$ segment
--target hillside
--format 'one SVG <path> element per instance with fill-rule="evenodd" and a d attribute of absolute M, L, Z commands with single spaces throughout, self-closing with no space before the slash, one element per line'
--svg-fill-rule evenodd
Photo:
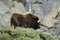
<path fill-rule="evenodd" d="M 60 37 L 56 36 L 57 35 L 52 35 L 46 32 L 41 31 L 43 30 L 37 29 L 39 30 L 34 30 L 31 28 L 32 29 L 26 28 L 18 28 L 14 29 L 9 27 L 0 27 L 0 40 L 60 40 Z"/>
<path fill-rule="evenodd" d="M 30 12 L 35 12 L 35 15 L 37 15 L 39 17 L 39 20 L 43 24 L 49 27 L 48 27 L 41 26 L 41 30 L 45 31 L 46 30 L 47 32 L 52 33 L 53 29 L 56 35 L 60 35 L 60 31 L 59 30 L 60 30 L 60 21 L 59 21 L 60 20 L 60 13 L 59 12 L 60 12 L 60 0 L 0 0 L 0 25 L 1 27 L 5 27 L 6 26 L 8 27 L 8 26 L 12 26 L 10 25 L 10 19 L 13 13 L 17 12 L 17 13 L 24 13 L 24 12 L 27 12 L 30 11 Z M 49 31 L 47 31 L 48 29 L 46 28 L 53 27 L 52 29 L 49 29 Z M 55 28 L 57 28 L 55 29 Z M 59 14 L 58 13 L 59 13 Z M 57 15 L 58 15 L 58 16 Z M 57 17 L 56 17 L 57 16 Z"/>

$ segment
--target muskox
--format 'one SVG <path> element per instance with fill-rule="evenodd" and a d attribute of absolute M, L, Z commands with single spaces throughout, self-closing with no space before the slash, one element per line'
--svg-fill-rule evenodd
<path fill-rule="evenodd" d="M 24 14 L 22 14 L 14 13 L 11 18 L 11 27 L 13 25 L 15 29 L 18 25 L 18 27 L 31 28 L 36 29 L 40 28 L 38 21 L 40 19 L 38 17 L 30 13 Z"/>

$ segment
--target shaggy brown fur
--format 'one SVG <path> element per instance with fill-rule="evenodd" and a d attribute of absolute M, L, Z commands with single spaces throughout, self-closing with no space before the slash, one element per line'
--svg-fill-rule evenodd
<path fill-rule="evenodd" d="M 22 14 L 20 14 L 14 13 L 11 18 L 11 27 L 13 24 L 15 29 L 16 26 L 21 26 L 19 27 L 25 26 L 26 22 L 25 19 Z"/>
<path fill-rule="evenodd" d="M 14 13 L 11 18 L 11 27 L 13 24 L 15 29 L 16 26 L 22 27 L 23 26 L 26 28 L 31 28 L 36 29 L 40 28 L 39 25 L 38 20 L 40 19 L 38 17 L 30 13 L 24 15 L 16 13 Z"/>
<path fill-rule="evenodd" d="M 26 21 L 27 27 L 35 29 L 41 28 L 39 26 L 38 20 L 40 19 L 38 17 L 30 13 L 25 15 L 24 15 L 26 19 Z"/>

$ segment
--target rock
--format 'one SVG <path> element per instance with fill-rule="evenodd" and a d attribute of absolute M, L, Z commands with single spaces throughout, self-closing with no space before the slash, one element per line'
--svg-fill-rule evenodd
<path fill-rule="evenodd" d="M 22 3 L 17 3 L 17 1 L 15 1 L 13 2 L 14 6 L 14 7 L 11 8 L 11 12 L 13 13 L 17 13 L 26 12 L 26 11 Z"/>
<path fill-rule="evenodd" d="M 15 1 L 16 2 L 7 1 L 8 2 L 10 2 L 11 4 L 9 7 L 8 5 L 9 3 L 6 4 L 6 2 L 6 0 L 5 1 L 4 3 L 4 1 L 0 1 L 0 18 L 1 22 L 0 20 L 0 26 L 10 26 L 10 19 L 13 13 L 16 13 L 14 12 L 19 13 L 26 12 L 24 7 L 22 3 L 18 3 Z M 10 6 L 13 5 L 13 2 L 15 6 L 15 7 Z"/>
<path fill-rule="evenodd" d="M 0 21 L 0 26 L 7 26 L 7 24 L 6 23 L 9 23 L 8 18 L 6 18 L 11 16 L 5 15 L 7 11 L 9 11 L 9 8 L 6 5 L 4 5 L 4 3 L 2 1 L 0 1 L 0 19 L 1 21 Z M 6 16 L 6 17 L 5 17 Z M 8 25 L 9 25 L 9 24 Z"/>

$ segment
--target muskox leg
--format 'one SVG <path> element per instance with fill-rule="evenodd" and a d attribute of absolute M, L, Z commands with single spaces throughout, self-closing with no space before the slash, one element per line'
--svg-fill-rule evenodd
<path fill-rule="evenodd" d="M 13 26 L 15 30 L 17 24 L 16 23 L 14 19 L 15 18 L 11 18 L 11 29 Z"/>
<path fill-rule="evenodd" d="M 14 26 L 14 30 L 16 27 L 17 26 Z"/>
<path fill-rule="evenodd" d="M 13 22 L 11 22 L 11 29 L 13 27 L 15 30 L 15 24 L 14 26 Z"/>

